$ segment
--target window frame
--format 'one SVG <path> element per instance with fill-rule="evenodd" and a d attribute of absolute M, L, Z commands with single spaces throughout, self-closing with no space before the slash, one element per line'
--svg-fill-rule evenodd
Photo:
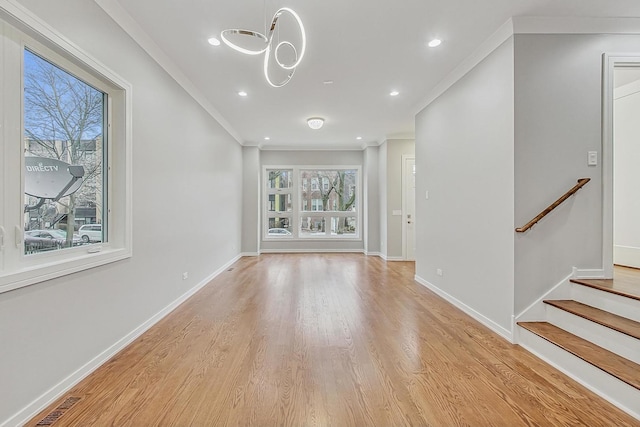
<path fill-rule="evenodd" d="M 0 136 L 0 158 L 7 177 L 16 177 L 0 184 L 0 201 L 5 208 L 0 213 L 0 231 L 3 243 L 0 248 L 0 293 L 8 291 L 124 259 L 132 257 L 132 145 L 132 88 L 130 84 L 53 30 L 29 12 L 10 3 L 2 2 L 0 6 L 0 52 L 3 58 L 0 62 L 2 85 L 16 88 L 0 101 L 0 113 L 6 113 L 2 122 L 4 130 Z M 23 153 L 24 141 L 24 54 L 25 48 L 106 94 L 105 124 L 104 135 L 106 153 L 104 166 L 106 177 L 103 181 L 103 197 L 107 199 L 104 230 L 106 242 L 32 254 L 24 255 L 24 174 L 25 162 Z"/>
<path fill-rule="evenodd" d="M 262 240 L 270 242 L 284 241 L 362 241 L 363 231 L 363 219 L 362 210 L 363 202 L 362 165 L 263 165 L 261 179 L 261 201 L 262 221 L 261 232 Z M 302 200 L 303 182 L 300 172 L 306 170 L 314 170 L 318 171 L 325 170 L 331 171 L 356 170 L 356 179 L 355 188 L 356 196 L 355 211 L 338 211 L 332 210 L 322 211 L 302 210 L 301 204 Z M 278 217 L 289 217 L 289 230 L 293 233 L 289 236 L 276 236 L 268 234 L 268 224 L 269 218 L 274 216 L 272 212 L 267 211 L 267 202 L 270 192 L 268 186 L 268 173 L 274 170 L 292 170 L 292 198 L 293 208 L 291 212 L 286 212 L 290 216 L 285 216 L 284 212 Z M 309 216 L 325 218 L 325 234 L 316 236 L 300 236 L 299 226 L 304 213 L 310 214 Z M 356 217 L 356 232 L 352 235 L 331 235 L 331 217 Z M 318 179 L 309 178 L 309 191 L 314 191 L 313 181 L 318 182 L 318 190 L 322 184 Z"/>

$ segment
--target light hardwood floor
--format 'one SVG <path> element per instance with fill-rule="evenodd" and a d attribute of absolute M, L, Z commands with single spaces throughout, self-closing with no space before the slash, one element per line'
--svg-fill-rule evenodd
<path fill-rule="evenodd" d="M 64 396 L 81 397 L 53 426 L 459 426 L 636 426 L 640 423 L 517 346 L 513 346 L 414 281 L 414 263 L 392 262 L 356 254 L 275 254 L 242 259 Z M 32 426 L 61 403 L 63 398 L 31 421 Z"/>

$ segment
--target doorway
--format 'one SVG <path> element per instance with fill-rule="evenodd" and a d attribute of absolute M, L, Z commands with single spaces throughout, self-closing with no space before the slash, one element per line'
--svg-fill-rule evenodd
<path fill-rule="evenodd" d="M 640 184 L 640 170 L 637 166 L 640 156 L 640 124 L 637 119 L 640 112 L 640 56 L 614 56 L 604 54 L 603 145 L 603 261 L 604 277 L 612 279 L 614 264 L 640 268 L 640 225 L 637 220 L 640 216 L 640 198 L 637 194 L 637 189 Z"/>
<path fill-rule="evenodd" d="M 636 118 L 640 117 L 640 66 L 614 66 L 613 125 L 613 221 L 614 225 L 613 236 L 613 265 L 620 265 L 629 267 L 640 268 L 640 200 L 638 189 L 640 185 L 640 169 L 638 165 L 640 161 L 640 121 Z"/>
<path fill-rule="evenodd" d="M 415 156 L 403 155 L 402 158 L 402 201 L 403 223 L 402 229 L 403 253 L 403 259 L 409 261 L 415 261 L 415 256 L 415 192 L 416 180 L 415 175 L 416 171 L 415 162 Z"/>

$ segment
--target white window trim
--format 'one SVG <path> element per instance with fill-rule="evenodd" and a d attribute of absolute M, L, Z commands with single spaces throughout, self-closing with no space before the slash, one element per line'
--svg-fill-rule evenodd
<path fill-rule="evenodd" d="M 14 227 L 4 226 L 4 246 L 0 252 L 0 293 L 8 291 L 131 257 L 132 253 L 132 125 L 132 86 L 126 81 L 55 31 L 47 24 L 22 6 L 10 0 L 0 0 L 0 19 L 21 32 L 22 48 L 27 40 L 30 50 L 37 52 L 46 51 L 46 57 L 56 61 L 56 56 L 65 68 L 79 71 L 87 81 L 100 81 L 99 88 L 108 94 L 108 142 L 109 146 L 108 185 L 109 198 L 107 226 L 109 230 L 108 242 L 81 247 L 70 248 L 54 253 L 33 254 L 26 257 L 22 250 L 22 221 Z M 20 165 L 14 165 L 13 174 L 21 176 L 22 189 L 24 184 L 24 157 Z M 3 187 L 0 191 L 3 204 L 14 197 L 13 192 Z M 12 223 L 12 219 L 0 215 L 0 223 Z M 17 135 L 11 135 L 5 132 L 2 138 L 15 139 Z M 19 197 L 16 205 L 21 205 L 23 198 Z M 18 137 L 22 141 L 22 125 Z M 21 168 L 19 172 L 14 169 Z"/>
<path fill-rule="evenodd" d="M 262 219 L 261 232 L 262 240 L 271 242 L 282 241 L 362 241 L 363 231 L 362 195 L 363 184 L 362 169 L 361 165 L 263 165 L 261 179 L 261 190 L 260 194 L 262 210 Z M 300 170 L 357 170 L 357 181 L 355 186 L 356 196 L 356 212 L 350 211 L 302 211 L 300 205 L 302 194 L 300 175 Z M 276 213 L 278 217 L 289 217 L 289 225 L 293 235 L 284 237 L 274 236 L 269 236 L 266 225 L 269 218 L 275 216 L 273 212 L 268 212 L 266 208 L 268 197 L 271 193 L 267 187 L 268 170 L 291 170 L 293 179 L 292 195 L 293 211 Z M 305 216 L 325 217 L 329 225 L 331 217 L 356 217 L 357 225 L 357 232 L 353 235 L 344 235 L 338 236 L 330 235 L 330 225 L 326 230 L 327 234 L 313 237 L 299 237 L 299 222 L 304 213 L 309 213 Z"/>

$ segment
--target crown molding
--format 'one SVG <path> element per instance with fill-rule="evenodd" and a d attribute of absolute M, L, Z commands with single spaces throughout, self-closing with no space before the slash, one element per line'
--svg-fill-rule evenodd
<path fill-rule="evenodd" d="M 640 18 L 601 18 L 579 17 L 547 17 L 525 16 L 512 17 L 514 34 L 630 34 L 640 34 Z"/>
<path fill-rule="evenodd" d="M 214 119 L 225 129 L 228 134 L 240 144 L 244 146 L 244 142 L 238 133 L 222 115 L 207 99 L 196 87 L 177 64 L 169 58 L 153 40 L 128 13 L 117 0 L 94 0 L 97 5 L 109 16 L 162 68 Z"/>

